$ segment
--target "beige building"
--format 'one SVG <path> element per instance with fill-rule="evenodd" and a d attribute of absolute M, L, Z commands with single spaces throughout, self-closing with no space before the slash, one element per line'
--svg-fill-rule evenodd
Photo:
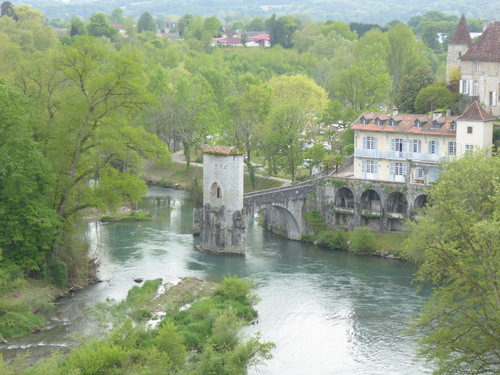
<path fill-rule="evenodd" d="M 460 72 L 460 81 L 459 92 L 465 95 L 477 98 L 490 114 L 496 117 L 500 117 L 500 105 L 498 102 L 498 96 L 500 92 L 500 22 L 494 22 L 490 23 L 476 41 L 472 43 L 464 16 L 462 16 L 453 39 L 450 43 L 448 48 L 447 65 L 447 82 L 449 82 L 451 77 L 452 72 L 458 68 Z"/>
<path fill-rule="evenodd" d="M 476 101 L 460 116 L 444 116 L 439 112 L 430 115 L 407 114 L 375 112 L 365 112 L 351 125 L 355 133 L 354 178 L 376 180 L 427 184 L 436 181 L 440 163 L 447 158 L 459 157 L 468 151 L 490 147 L 492 143 L 494 117 L 489 114 Z"/>

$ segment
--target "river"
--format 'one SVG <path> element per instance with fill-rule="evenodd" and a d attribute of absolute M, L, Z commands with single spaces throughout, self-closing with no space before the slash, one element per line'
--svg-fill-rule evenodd
<path fill-rule="evenodd" d="M 218 281 L 228 274 L 254 278 L 261 301 L 255 306 L 259 313 L 258 323 L 245 329 L 244 334 L 261 333 L 263 340 L 275 342 L 274 358 L 262 365 L 249 370 L 250 375 L 323 375 L 430 374 L 431 370 L 421 362 L 415 361 L 416 343 L 414 338 L 402 335 L 409 319 L 416 314 L 428 297 L 428 293 L 418 294 L 411 282 L 415 268 L 407 263 L 374 257 L 367 257 L 319 248 L 309 244 L 286 240 L 261 229 L 255 222 L 248 225 L 245 257 L 221 256 L 202 253 L 195 249 L 198 239 L 192 236 L 192 208 L 186 204 L 183 191 L 151 188 L 147 199 L 142 202 L 142 208 L 149 210 L 154 218 L 151 222 L 102 224 L 95 222 L 88 225 L 86 235 L 93 247 L 99 249 L 100 263 L 99 277 L 104 281 L 61 300 L 49 317 L 47 327 L 38 333 L 11 340 L 0 347 L 0 351 L 6 359 L 28 350 L 32 358 L 39 358 L 56 349 L 76 345 L 79 338 L 99 331 L 87 307 L 110 298 L 118 300 L 124 298 L 137 277 L 148 279 L 161 278 L 166 282 L 176 283 L 181 277 L 190 276 Z"/>

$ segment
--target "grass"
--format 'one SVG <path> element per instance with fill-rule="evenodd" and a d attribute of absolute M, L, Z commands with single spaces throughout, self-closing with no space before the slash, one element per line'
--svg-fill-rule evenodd
<path fill-rule="evenodd" d="M 203 168 L 196 165 L 190 165 L 189 169 L 186 169 L 186 164 L 181 163 L 171 162 L 167 166 L 159 165 L 153 165 L 144 169 L 140 174 L 143 179 L 153 181 L 161 186 L 168 187 L 178 187 L 185 189 L 194 178 L 196 178 L 202 182 L 203 176 Z M 255 188 L 252 187 L 249 175 L 245 173 L 244 178 L 244 191 L 245 193 L 283 186 L 281 182 L 267 178 L 258 176 L 255 177 Z"/>

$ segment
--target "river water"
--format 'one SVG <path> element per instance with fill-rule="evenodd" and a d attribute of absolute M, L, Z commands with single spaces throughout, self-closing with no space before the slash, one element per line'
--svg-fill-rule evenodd
<path fill-rule="evenodd" d="M 125 297 L 137 277 L 148 279 L 161 278 L 166 282 L 176 282 L 182 277 L 191 276 L 219 281 L 228 274 L 254 278 L 261 301 L 255 306 L 259 313 L 258 323 L 245 329 L 245 335 L 260 332 L 263 340 L 275 342 L 274 358 L 262 365 L 248 370 L 251 375 L 311 375 L 344 374 L 349 375 L 428 374 L 432 371 L 421 362 L 414 361 L 416 344 L 414 338 L 402 335 L 409 318 L 416 315 L 429 293 L 417 294 L 411 282 L 415 268 L 403 262 L 373 257 L 366 257 L 319 248 L 312 245 L 287 240 L 263 230 L 255 222 L 248 225 L 245 257 L 220 256 L 202 253 L 196 250 L 197 238 L 192 236 L 192 208 L 186 203 L 182 191 L 151 188 L 147 199 L 142 202 L 142 207 L 153 214 L 152 222 L 103 224 L 90 222 L 86 235 L 94 248 L 99 249 L 101 265 L 98 276 L 104 281 L 60 301 L 48 320 L 47 327 L 38 333 L 12 340 L 0 346 L 0 351 L 7 360 L 27 350 L 32 358 L 39 358 L 56 349 L 76 345 L 78 339 L 98 331 L 97 325 L 87 307 L 110 298 L 119 300 Z"/>

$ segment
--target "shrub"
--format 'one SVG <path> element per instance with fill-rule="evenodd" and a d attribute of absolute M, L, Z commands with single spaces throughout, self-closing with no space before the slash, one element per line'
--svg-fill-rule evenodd
<path fill-rule="evenodd" d="M 248 281 L 240 279 L 236 276 L 231 277 L 225 277 L 223 282 L 221 286 L 216 289 L 214 293 L 215 296 L 221 296 L 225 298 L 234 300 L 242 303 L 251 305 L 256 302 L 256 297 L 251 291 L 252 287 L 252 283 Z"/>
<path fill-rule="evenodd" d="M 326 231 L 319 233 L 315 242 L 317 244 L 321 246 L 325 246 L 331 249 L 347 250 L 348 247 L 347 242 L 347 236 L 345 231 Z"/>
<path fill-rule="evenodd" d="M 25 334 L 30 333 L 44 325 L 44 321 L 43 317 L 27 312 L 18 312 L 10 311 L 0 316 L 0 337 L 8 337 L 17 336 Z"/>
<path fill-rule="evenodd" d="M 350 251 L 357 253 L 370 253 L 375 251 L 375 236 L 371 231 L 369 227 L 358 227 L 352 232 L 351 241 Z"/>

